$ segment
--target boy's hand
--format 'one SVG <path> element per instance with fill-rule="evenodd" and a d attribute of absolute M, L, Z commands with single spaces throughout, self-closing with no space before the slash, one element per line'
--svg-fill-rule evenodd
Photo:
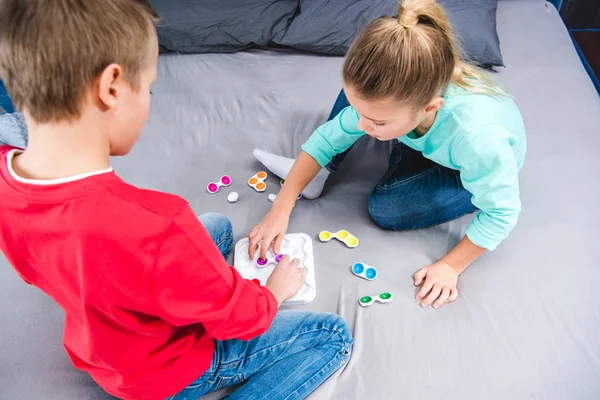
<path fill-rule="evenodd" d="M 288 255 L 284 255 L 279 263 L 274 269 L 267 282 L 266 286 L 273 294 L 280 305 L 285 301 L 293 297 L 304 284 L 306 271 L 305 269 L 300 267 L 300 260 L 296 258 L 291 261 Z"/>
<path fill-rule="evenodd" d="M 422 284 L 421 290 L 416 294 L 416 300 L 419 301 L 422 307 L 427 307 L 433 303 L 433 308 L 437 309 L 446 303 L 453 302 L 458 296 L 457 284 L 459 274 L 448 264 L 441 260 L 431 265 L 423 268 L 414 275 L 414 285 L 419 286 Z"/>
<path fill-rule="evenodd" d="M 249 257 L 253 260 L 255 251 L 260 247 L 260 258 L 264 259 L 271 244 L 274 240 L 273 247 L 273 253 L 278 254 L 289 223 L 289 214 L 272 209 L 263 219 L 262 221 L 253 228 L 249 234 Z"/>

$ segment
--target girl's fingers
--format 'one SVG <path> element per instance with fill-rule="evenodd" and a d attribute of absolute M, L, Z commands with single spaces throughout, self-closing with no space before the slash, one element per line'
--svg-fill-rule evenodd
<path fill-rule="evenodd" d="M 260 242 L 260 237 L 258 236 L 252 236 L 249 241 L 248 254 L 250 259 L 253 259 L 256 251 Z"/>
<path fill-rule="evenodd" d="M 455 301 L 457 299 L 459 292 L 458 294 L 458 290 L 455 286 L 454 288 L 450 288 L 450 294 L 447 300 L 448 303 Z"/>
<path fill-rule="evenodd" d="M 432 302 L 438 298 L 442 290 L 442 286 L 438 283 L 435 283 L 432 288 L 427 297 L 422 301 L 421 302 L 421 306 L 425 308 L 429 306 Z M 427 285 L 427 280 L 426 283 Z"/>
<path fill-rule="evenodd" d="M 421 285 L 421 284 L 427 273 L 428 267 L 424 267 L 415 273 L 414 278 L 414 285 L 417 286 Z"/>
<path fill-rule="evenodd" d="M 443 305 L 446 302 L 450 295 L 450 289 L 448 286 L 444 286 L 442 289 L 441 293 L 437 300 L 433 303 L 433 308 L 437 309 Z"/>
<path fill-rule="evenodd" d="M 261 259 L 265 259 L 270 246 L 271 246 L 273 240 L 273 236 L 269 235 L 268 236 L 264 236 L 262 240 L 262 244 L 260 250 L 260 257 Z"/>
<path fill-rule="evenodd" d="M 431 279 L 426 279 L 425 282 L 416 296 L 416 300 L 420 301 L 420 300 L 428 294 L 434 285 L 434 281 Z"/>
<path fill-rule="evenodd" d="M 273 250 L 275 254 L 279 254 L 281 245 L 284 237 L 284 235 L 280 233 L 275 239 L 273 246 Z"/>

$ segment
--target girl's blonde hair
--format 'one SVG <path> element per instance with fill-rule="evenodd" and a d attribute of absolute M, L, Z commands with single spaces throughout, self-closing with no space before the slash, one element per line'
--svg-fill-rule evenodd
<path fill-rule="evenodd" d="M 401 103 L 417 108 L 423 107 L 435 97 L 444 94 L 451 83 L 459 88 L 470 92 L 500 95 L 505 93 L 492 82 L 485 71 L 463 60 L 461 51 L 453 35 L 449 21 L 443 9 L 433 0 L 402 0 L 398 6 L 398 17 L 381 17 L 368 24 L 357 36 L 347 53 L 343 68 L 343 80 L 367 100 L 376 100 L 392 98 Z"/>

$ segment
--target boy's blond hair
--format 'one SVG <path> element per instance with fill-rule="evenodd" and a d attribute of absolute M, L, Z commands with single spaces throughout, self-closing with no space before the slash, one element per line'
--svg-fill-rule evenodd
<path fill-rule="evenodd" d="M 461 56 L 461 51 L 452 33 L 451 26 L 443 9 L 433 0 L 402 0 L 399 5 L 397 17 L 382 17 L 368 24 L 359 34 L 349 49 L 343 68 L 343 80 L 367 100 L 378 100 L 391 98 L 403 104 L 416 108 L 424 107 L 435 97 L 443 94 L 451 83 L 464 90 L 495 95 L 504 94 L 489 78 L 483 70 L 464 61 Z"/>
<path fill-rule="evenodd" d="M 155 21 L 159 18 L 145 0 L 0 0 L 0 77 L 4 82 L 15 105 L 18 110 L 26 109 L 33 119 L 39 123 L 76 119 L 80 117 L 80 106 L 86 92 L 97 77 L 110 63 L 117 63 L 122 67 L 125 79 L 137 90 L 139 83 L 139 73 L 150 61 L 151 47 L 156 41 Z"/>

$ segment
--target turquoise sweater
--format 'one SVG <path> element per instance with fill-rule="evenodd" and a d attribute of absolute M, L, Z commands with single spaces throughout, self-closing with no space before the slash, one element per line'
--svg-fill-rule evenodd
<path fill-rule="evenodd" d="M 521 207 L 518 176 L 524 161 L 526 150 L 525 130 L 520 112 L 511 98 L 467 93 L 452 87 L 446 92 L 444 105 L 438 112 L 434 123 L 427 133 L 420 137 L 413 132 L 398 138 L 401 142 L 414 149 L 422 152 L 425 157 L 443 166 L 460 171 L 462 184 L 472 195 L 471 201 L 480 211 L 467 229 L 467 235 L 474 244 L 492 251 L 506 238 L 516 224 Z M 346 150 L 366 133 L 358 129 L 359 114 L 351 107 L 347 107 L 334 119 L 319 127 L 301 148 L 310 155 L 324 168 L 335 155 Z"/>

